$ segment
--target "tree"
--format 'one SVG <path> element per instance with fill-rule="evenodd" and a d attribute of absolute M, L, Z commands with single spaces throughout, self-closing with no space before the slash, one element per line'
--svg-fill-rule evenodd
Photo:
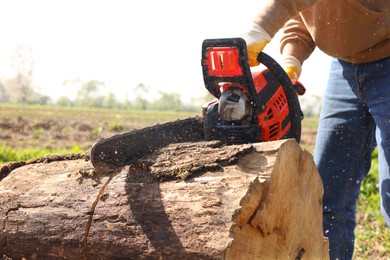
<path fill-rule="evenodd" d="M 101 107 L 102 105 L 102 98 L 99 97 L 100 87 L 104 86 L 105 84 L 106 83 L 96 80 L 90 80 L 90 81 L 83 83 L 79 89 L 77 95 L 75 102 L 76 105 L 83 106 L 94 106 Z"/>
<path fill-rule="evenodd" d="M 16 44 L 13 54 L 12 61 L 12 66 L 15 72 L 15 76 L 12 81 L 7 81 L 13 86 L 9 86 L 18 101 L 24 104 L 30 102 L 35 101 L 31 99 L 38 97 L 37 94 L 34 90 L 33 83 L 33 77 L 35 61 L 31 47 L 23 44 Z"/>
<path fill-rule="evenodd" d="M 39 96 L 38 100 L 39 104 L 44 105 L 51 105 L 53 102 L 50 96 L 44 95 L 40 96 Z"/>
<path fill-rule="evenodd" d="M 103 104 L 102 104 L 104 108 L 116 108 L 120 107 L 120 105 L 114 93 L 110 92 L 105 96 L 103 100 Z"/>
<path fill-rule="evenodd" d="M 127 109 L 133 108 L 132 107 L 132 103 L 128 97 L 128 95 L 126 95 L 126 97 L 122 105 L 122 108 Z"/>
<path fill-rule="evenodd" d="M 140 97 L 135 98 L 134 103 L 133 101 L 133 105 L 135 109 L 146 110 L 149 108 L 149 104 L 150 102 L 146 99 L 139 96 Z"/>
<path fill-rule="evenodd" d="M 181 98 L 180 94 L 173 92 L 170 93 L 160 92 L 160 97 L 154 102 L 153 103 L 152 107 L 153 109 L 162 110 L 173 110 L 178 111 L 183 110 L 184 105 L 181 99 Z"/>
<path fill-rule="evenodd" d="M 3 84 L 0 81 L 0 102 L 3 103 L 9 102 L 9 96 Z"/>
<path fill-rule="evenodd" d="M 60 106 L 72 106 L 73 104 L 73 103 L 70 99 L 70 98 L 66 96 L 62 96 L 57 100 L 56 104 Z"/>
<path fill-rule="evenodd" d="M 149 104 L 147 97 L 149 96 L 149 93 L 150 87 L 147 86 L 142 83 L 140 83 L 135 87 L 134 91 L 136 95 L 136 97 L 134 101 L 134 108 L 136 109 L 140 109 L 145 110 L 148 108 Z"/>

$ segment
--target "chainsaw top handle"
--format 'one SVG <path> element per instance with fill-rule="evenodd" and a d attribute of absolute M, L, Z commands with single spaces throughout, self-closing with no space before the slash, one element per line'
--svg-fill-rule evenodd
<path fill-rule="evenodd" d="M 236 83 L 242 86 L 246 86 L 248 91 L 254 100 L 260 112 L 266 109 L 265 105 L 269 97 L 257 93 L 252 77 L 248 61 L 247 49 L 245 40 L 241 38 L 223 38 L 221 39 L 205 39 L 202 45 L 202 63 L 204 82 L 206 87 L 211 94 L 218 98 L 221 94 L 219 83 L 227 82 Z M 257 60 L 271 71 L 271 72 L 277 79 L 285 92 L 290 112 L 291 126 L 291 137 L 300 142 L 301 132 L 301 123 L 302 115 L 295 87 L 284 70 L 275 60 L 262 51 L 258 56 Z"/>

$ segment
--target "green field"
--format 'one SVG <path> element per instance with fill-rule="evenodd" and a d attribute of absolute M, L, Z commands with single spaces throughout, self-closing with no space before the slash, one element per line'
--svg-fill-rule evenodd
<path fill-rule="evenodd" d="M 200 115 L 200 108 L 198 113 L 174 111 L 164 111 L 142 110 L 109 109 L 99 108 L 77 107 L 42 106 L 40 105 L 29 105 L 21 106 L 17 104 L 0 104 L 0 118 L 10 118 L 23 117 L 33 119 L 47 120 L 56 119 L 68 120 L 72 119 L 83 120 L 85 119 L 92 120 L 99 122 L 116 121 L 120 120 L 123 121 L 130 121 L 135 123 L 139 122 L 143 124 L 148 123 L 159 123 L 196 115 Z"/>
<path fill-rule="evenodd" d="M 43 155 L 49 153 L 64 153 L 71 152 L 75 150 L 88 150 L 94 142 L 103 137 L 110 136 L 117 133 L 154 124 L 200 115 L 200 111 L 198 113 L 167 111 L 133 110 L 106 109 L 98 108 L 70 107 L 28 105 L 22 106 L 15 104 L 0 104 L 0 146 L 1 147 L 0 163 L 11 160 L 24 160 L 29 158 Z"/>
<path fill-rule="evenodd" d="M 43 106 L 25 106 L 4 104 L 0 104 L 0 122 L 17 121 L 16 119 L 23 119 L 25 122 L 32 121 L 42 122 L 51 121 L 64 123 L 60 131 L 73 134 L 78 134 L 78 130 L 74 126 L 75 122 L 87 122 L 91 127 L 86 134 L 90 135 L 99 127 L 103 128 L 100 134 L 111 135 L 119 131 L 124 131 L 132 127 L 141 127 L 153 124 L 199 115 L 200 113 L 190 113 L 166 111 L 120 110 L 98 109 L 91 108 Z M 359 199 L 357 219 L 358 225 L 356 230 L 355 259 L 389 259 L 390 251 L 390 233 L 379 211 L 379 195 L 377 165 L 377 154 L 374 152 L 371 170 L 369 175 L 362 184 L 361 195 Z M 35 142 L 31 142 L 35 147 L 5 145 L 0 140 L 0 163 L 11 161 L 26 160 L 39 157 L 45 154 L 56 153 L 64 153 L 79 152 L 88 149 L 94 140 L 90 140 L 92 141 L 82 149 L 77 142 L 73 143 L 66 141 L 69 146 L 68 148 L 60 147 L 54 147 L 54 149 L 39 148 L 39 144 L 43 143 L 38 135 L 49 135 L 48 131 L 59 131 L 52 128 L 48 130 L 39 128 L 29 129 L 29 127 L 23 130 L 23 134 L 28 134 L 31 129 L 31 139 L 36 139 Z M 303 128 L 316 129 L 318 122 L 318 118 L 305 118 L 303 121 Z M 10 144 L 16 144 L 16 141 Z"/>

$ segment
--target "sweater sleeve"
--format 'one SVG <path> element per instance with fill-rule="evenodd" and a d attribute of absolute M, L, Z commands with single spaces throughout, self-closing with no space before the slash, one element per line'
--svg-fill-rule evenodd
<path fill-rule="evenodd" d="M 282 56 L 287 57 L 294 57 L 299 60 L 301 64 L 309 57 L 314 50 L 316 46 L 301 17 L 298 15 L 293 18 L 289 20 L 281 30 L 280 49 Z"/>
<path fill-rule="evenodd" d="M 319 0 L 263 0 L 260 10 L 254 18 L 254 22 L 262 28 L 272 37 L 276 34 L 279 29 L 281 29 L 286 22 L 293 17 L 295 17 L 299 12 L 304 10 L 310 7 L 315 4 Z"/>

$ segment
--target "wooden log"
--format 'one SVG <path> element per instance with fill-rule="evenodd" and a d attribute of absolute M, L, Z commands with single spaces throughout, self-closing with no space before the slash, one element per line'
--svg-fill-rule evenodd
<path fill-rule="evenodd" d="M 240 259 L 328 259 L 328 243 L 322 233 L 322 184 L 311 155 L 303 150 L 293 139 L 251 145 L 223 146 L 218 142 L 203 142 L 171 145 L 113 174 L 95 173 L 87 157 L 75 157 L 71 160 L 43 160 L 27 163 L 3 165 L 0 169 L 0 180 L 0 257 L 36 259 Z"/>

